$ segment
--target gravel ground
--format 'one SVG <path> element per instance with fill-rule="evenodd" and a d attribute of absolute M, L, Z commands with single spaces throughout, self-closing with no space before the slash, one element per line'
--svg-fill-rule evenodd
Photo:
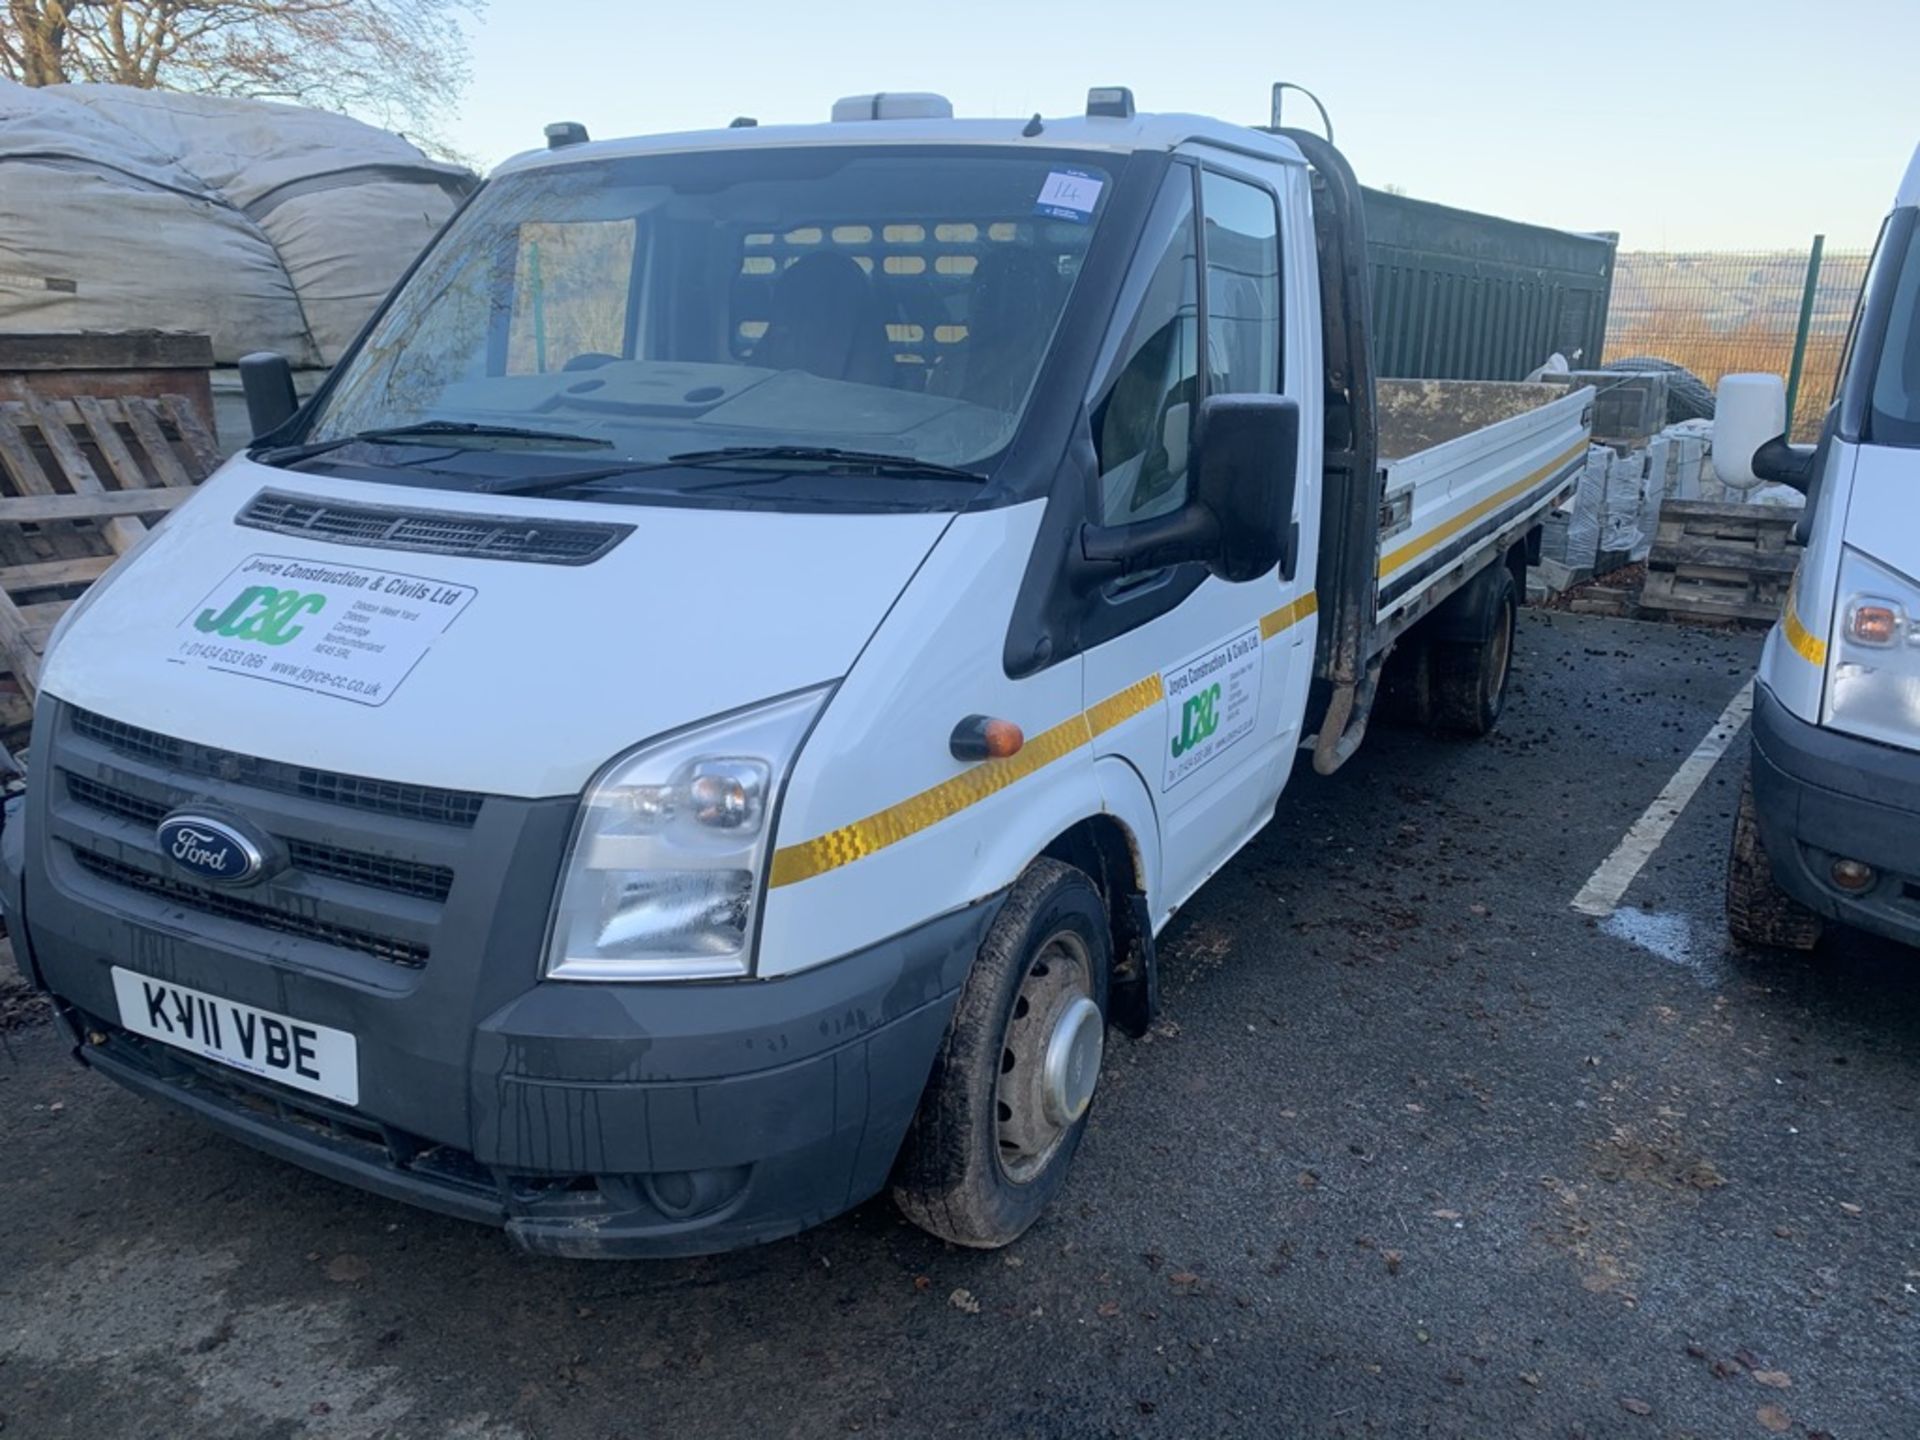
<path fill-rule="evenodd" d="M 1889 1438 L 1920 1435 L 1916 1107 L 1920 1082 L 1920 969 L 1898 948 L 1841 936 L 1810 961 L 1730 952 L 1719 922 L 1723 856 L 1744 745 L 1721 762 L 1611 920 L 1589 921 L 1567 904 L 1750 672 L 1758 639 L 1562 614 L 1527 615 L 1513 703 L 1496 737 L 1468 746 L 1382 730 L 1337 778 L 1297 777 L 1277 822 L 1198 896 L 1164 936 L 1166 1016 L 1146 1041 L 1114 1040 L 1094 1122 L 1062 1201 L 1019 1246 L 997 1255 L 951 1250 L 904 1225 L 883 1199 L 809 1235 L 754 1251 L 694 1262 L 586 1266 L 519 1256 L 498 1235 L 357 1194 L 258 1156 L 76 1068 L 45 1024 L 0 1029 L 0 1405 L 7 1437 L 404 1437 L 408 1440 L 959 1434 Z"/>

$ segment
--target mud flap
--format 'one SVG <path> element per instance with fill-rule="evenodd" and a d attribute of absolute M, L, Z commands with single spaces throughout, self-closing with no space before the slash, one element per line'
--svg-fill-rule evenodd
<path fill-rule="evenodd" d="M 1138 1038 L 1146 1034 L 1159 1010 L 1159 998 L 1156 951 L 1147 901 L 1143 895 L 1128 893 L 1116 919 L 1116 949 L 1108 999 L 1108 1022 L 1130 1037 Z"/>

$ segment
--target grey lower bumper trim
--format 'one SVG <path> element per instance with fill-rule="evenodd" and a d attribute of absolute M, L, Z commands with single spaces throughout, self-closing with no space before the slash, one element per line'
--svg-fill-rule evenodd
<path fill-rule="evenodd" d="M 252 1114 L 220 1097 L 219 1093 L 158 1080 L 150 1071 L 104 1049 L 84 1049 L 79 1053 L 84 1063 L 133 1090 L 173 1102 L 226 1133 L 258 1149 L 309 1170 L 367 1191 L 455 1218 L 500 1226 L 509 1219 L 504 1201 L 430 1182 L 388 1162 L 376 1161 L 303 1135 L 290 1126 Z"/>
<path fill-rule="evenodd" d="M 779 980 L 694 986 L 536 985 L 485 1021 L 475 1035 L 469 1083 L 474 1142 L 464 1151 L 396 1130 L 372 1113 L 339 1109 L 129 1034 L 106 1018 L 65 1003 L 61 1011 L 81 1060 L 135 1090 L 175 1102 L 240 1140 L 331 1178 L 454 1217 L 502 1226 L 529 1250 L 573 1257 L 687 1255 L 730 1249 L 796 1232 L 856 1205 L 884 1187 L 974 954 L 1000 903 L 997 896 L 804 974 Z"/>
<path fill-rule="evenodd" d="M 1756 687 L 1753 723 L 1752 777 L 1758 822 L 1777 883 L 1792 897 L 1825 917 L 1909 944 L 1920 944 L 1920 755 L 1848 736 L 1800 720 L 1764 687 Z M 1827 872 L 1836 857 L 1860 860 L 1874 867 L 1878 878 L 1865 893 L 1845 893 L 1830 883 Z"/>

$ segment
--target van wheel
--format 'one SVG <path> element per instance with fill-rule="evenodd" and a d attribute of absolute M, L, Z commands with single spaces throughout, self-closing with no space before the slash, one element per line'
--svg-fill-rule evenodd
<path fill-rule="evenodd" d="M 1472 737 L 1484 736 L 1494 728 L 1504 708 L 1510 674 L 1518 605 L 1518 591 L 1511 571 L 1503 565 L 1494 570 L 1484 598 L 1479 640 L 1434 642 L 1431 647 L 1432 684 L 1435 722 L 1441 729 Z"/>
<path fill-rule="evenodd" d="M 1817 942 L 1824 926 L 1821 917 L 1788 895 L 1776 882 L 1759 830 L 1750 767 L 1743 779 L 1733 830 L 1728 863 L 1726 917 L 1728 932 L 1736 939 L 1753 946 L 1809 952 Z"/>
<path fill-rule="evenodd" d="M 1388 655 L 1383 668 L 1373 710 L 1374 717 L 1383 723 L 1401 727 L 1427 729 L 1435 723 L 1435 704 L 1432 645 L 1422 637 L 1417 630 L 1402 638 Z"/>
<path fill-rule="evenodd" d="M 1111 946 L 1108 913 L 1099 891 L 1084 871 L 1044 857 L 1033 864 L 1010 891 L 971 968 L 895 1170 L 893 1198 L 909 1220 L 945 1240 L 975 1248 L 1000 1248 L 1018 1238 L 1039 1216 L 1060 1186 L 1084 1131 L 1102 1059 Z"/>

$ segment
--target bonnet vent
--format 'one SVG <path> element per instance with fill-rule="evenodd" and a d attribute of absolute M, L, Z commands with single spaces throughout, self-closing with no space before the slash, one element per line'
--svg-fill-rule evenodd
<path fill-rule="evenodd" d="M 305 497 L 270 489 L 257 493 L 235 518 L 235 523 L 257 529 L 316 538 L 340 544 L 425 553 L 559 565 L 586 565 L 600 558 L 634 530 L 628 525 L 367 505 Z"/>

